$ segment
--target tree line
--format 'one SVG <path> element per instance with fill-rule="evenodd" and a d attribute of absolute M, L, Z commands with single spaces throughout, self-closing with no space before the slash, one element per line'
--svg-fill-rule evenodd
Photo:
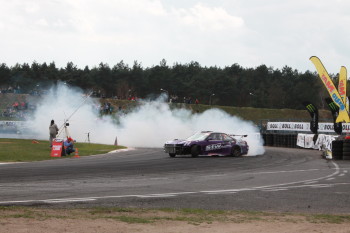
<path fill-rule="evenodd" d="M 170 97 L 176 96 L 180 101 L 184 98 L 198 99 L 200 104 L 210 104 L 241 107 L 305 109 L 302 101 L 310 101 L 320 108 L 325 108 L 326 105 L 324 99 L 328 94 L 316 72 L 300 72 L 287 66 L 277 69 L 263 65 L 253 68 L 244 68 L 236 63 L 230 66 L 222 67 L 203 67 L 197 61 L 184 64 L 176 63 L 170 67 L 164 59 L 157 65 L 146 68 L 136 61 L 130 66 L 121 61 L 112 67 L 104 63 L 92 68 L 87 66 L 83 69 L 78 68 L 72 62 L 68 62 L 66 67 L 58 68 L 54 62 L 40 64 L 36 62 L 20 64 L 10 67 L 3 62 L 0 66 L 0 89 L 11 86 L 20 88 L 21 93 L 29 93 L 38 88 L 44 90 L 61 81 L 71 86 L 79 87 L 85 90 L 93 90 L 102 97 L 111 98 L 111 97 L 125 99 L 131 96 L 141 98 L 154 98 L 165 91 Z M 331 75 L 332 79 L 337 83 L 337 75 Z"/>

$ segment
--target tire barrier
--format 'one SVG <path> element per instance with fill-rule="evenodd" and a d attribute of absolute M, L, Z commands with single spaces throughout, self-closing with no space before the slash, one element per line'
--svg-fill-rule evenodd
<path fill-rule="evenodd" d="M 337 141 L 337 140 L 333 141 L 332 142 L 332 158 L 336 160 L 342 160 L 343 158 L 343 141 L 341 140 Z"/>
<path fill-rule="evenodd" d="M 342 159 L 345 160 L 350 160 L 350 140 L 348 139 L 346 139 L 342 141 L 343 145 L 342 146 Z"/>
<path fill-rule="evenodd" d="M 286 147 L 292 148 L 296 148 L 297 146 L 297 135 L 295 134 L 262 134 L 262 138 L 264 139 L 264 146 Z"/>
<path fill-rule="evenodd" d="M 319 134 L 317 139 L 313 134 L 299 134 L 302 140 L 298 141 L 298 134 L 272 134 L 266 133 L 261 135 L 264 141 L 264 146 L 284 147 L 295 148 L 299 147 L 306 148 L 310 148 L 314 149 L 323 150 L 327 148 L 332 151 L 332 158 L 335 160 L 350 160 L 350 139 L 336 140 L 337 136 Z"/>

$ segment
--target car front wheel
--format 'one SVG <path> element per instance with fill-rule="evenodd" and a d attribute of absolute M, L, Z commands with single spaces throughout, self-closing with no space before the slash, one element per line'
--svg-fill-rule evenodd
<path fill-rule="evenodd" d="M 195 145 L 196 146 L 192 146 L 191 151 L 192 158 L 193 157 L 198 157 L 199 153 L 200 153 L 200 149 L 199 146 Z"/>

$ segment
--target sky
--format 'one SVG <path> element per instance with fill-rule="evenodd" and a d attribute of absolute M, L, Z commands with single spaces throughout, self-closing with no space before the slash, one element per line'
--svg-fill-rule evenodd
<path fill-rule="evenodd" d="M 12 66 L 16 64 L 31 63 L 35 61 L 39 63 L 55 63 L 57 67 L 65 67 L 68 62 L 72 62 L 80 68 L 97 66 L 102 62 L 113 66 L 121 61 L 131 66 L 136 61 L 145 68 L 158 65 L 163 58 L 169 66 L 179 63 L 184 64 L 196 61 L 202 66 L 211 66 L 226 67 L 236 63 L 245 68 L 254 68 L 263 64 L 278 70 L 288 66 L 303 72 L 316 70 L 309 60 L 310 56 L 318 56 L 324 64 L 329 73 L 338 73 L 341 66 L 350 66 L 350 29 L 345 25 L 350 25 L 350 1 L 345 0 L 178 0 L 12 0 L 0 0 L 0 62 Z"/>

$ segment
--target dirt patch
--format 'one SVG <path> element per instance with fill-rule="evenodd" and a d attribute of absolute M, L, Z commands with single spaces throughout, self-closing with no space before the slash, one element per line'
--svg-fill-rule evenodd
<path fill-rule="evenodd" d="M 106 233 L 113 232 L 135 232 L 142 233 L 187 232 L 216 233 L 229 232 L 279 232 L 350 232 L 350 215 L 303 215 L 272 213 L 250 212 L 214 211 L 190 210 L 151 210 L 116 208 L 78 209 L 53 209 L 31 208 L 20 208 L 4 207 L 0 209 L 0 233 L 19 233 L 24 232 L 39 233 L 46 232 L 57 233 L 68 232 L 83 233 L 102 232 Z"/>
<path fill-rule="evenodd" d="M 263 232 L 278 233 L 283 232 L 287 233 L 292 232 L 349 232 L 350 224 L 322 224 L 300 223 L 261 222 L 241 223 L 224 223 L 220 222 L 208 223 L 204 223 L 197 225 L 184 222 L 162 221 L 150 224 L 133 224 L 121 222 L 109 219 L 97 219 L 93 220 L 73 219 L 51 219 L 43 220 L 21 219 L 8 219 L 5 221 L 0 219 L 0 232 L 5 233 L 19 233 L 23 232 L 40 233 L 46 232 L 57 233 L 67 232 L 82 233 L 102 232 L 106 233 L 127 232 L 149 233 L 184 232 L 218 233 L 229 232 L 242 232 L 240 233 Z"/>
<path fill-rule="evenodd" d="M 0 142 L 0 144 L 9 144 L 14 142 Z"/>

